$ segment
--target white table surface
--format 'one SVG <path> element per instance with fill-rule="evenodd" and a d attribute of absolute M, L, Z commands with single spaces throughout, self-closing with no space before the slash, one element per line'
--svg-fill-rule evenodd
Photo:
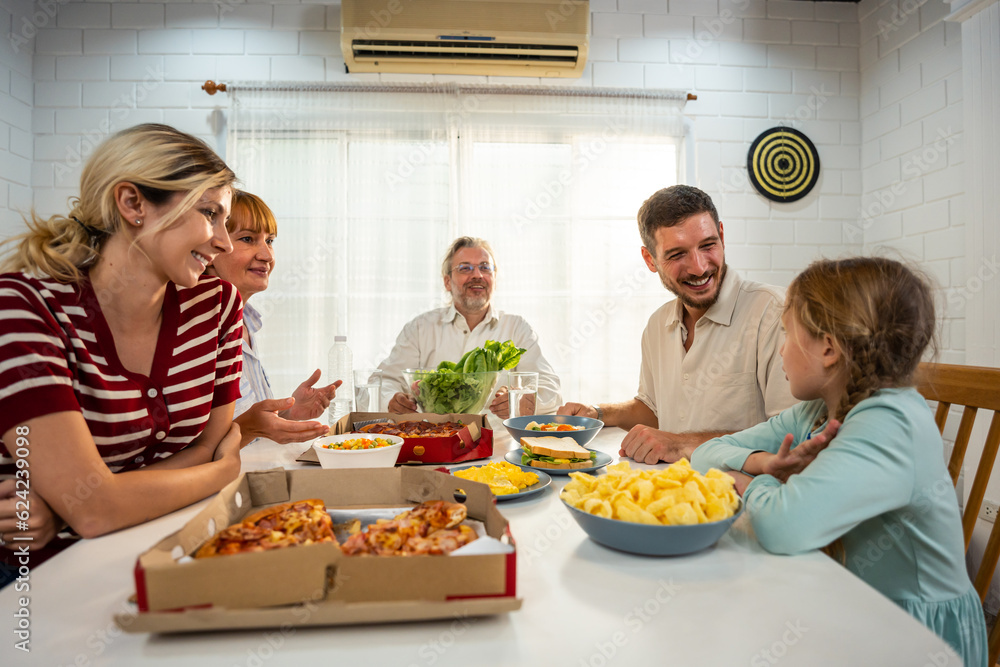
<path fill-rule="evenodd" d="M 520 611 L 492 617 L 384 625 L 166 635 L 124 634 L 112 618 L 134 608 L 125 601 L 135 591 L 132 574 L 136 556 L 193 517 L 201 503 L 143 525 L 76 545 L 30 572 L 31 653 L 14 650 L 12 613 L 20 596 L 11 585 L 0 592 L 0 665 L 61 665 L 302 666 L 306 665 L 501 666 L 565 665 L 575 667 L 659 664 L 705 666 L 757 665 L 956 667 L 962 663 L 937 636 L 843 568 L 818 552 L 793 557 L 770 555 L 758 545 L 745 514 L 715 547 L 691 556 L 660 558 L 621 554 L 590 541 L 556 497 L 568 477 L 554 476 L 552 486 L 538 495 L 499 504 L 519 545 L 517 595 L 524 600 Z M 290 466 L 304 447 L 259 441 L 244 449 L 244 471 Z M 624 431 L 606 428 L 590 446 L 615 456 Z M 505 432 L 496 431 L 495 460 L 514 446 Z"/>

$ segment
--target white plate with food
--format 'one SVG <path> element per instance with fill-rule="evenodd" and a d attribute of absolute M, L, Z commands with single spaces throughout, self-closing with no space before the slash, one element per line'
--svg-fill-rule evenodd
<path fill-rule="evenodd" d="M 581 446 L 572 438 L 551 436 L 521 438 L 522 447 L 511 451 L 504 456 L 508 462 L 533 470 L 541 469 L 550 474 L 567 475 L 571 472 L 589 472 L 604 467 L 613 461 L 612 457 L 605 453 L 587 449 Z"/>

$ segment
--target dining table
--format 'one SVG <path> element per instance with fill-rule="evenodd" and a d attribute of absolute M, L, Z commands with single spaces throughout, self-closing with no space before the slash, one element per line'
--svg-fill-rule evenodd
<path fill-rule="evenodd" d="M 75 666 L 267 667 L 325 665 L 527 667 L 531 666 L 606 667 L 611 665 L 736 666 L 796 666 L 959 667 L 963 662 L 939 637 L 838 563 L 819 551 L 790 556 L 767 553 L 757 541 L 747 511 L 713 547 L 684 556 L 654 557 L 620 552 L 592 541 L 576 523 L 558 495 L 570 477 L 553 473 L 551 483 L 539 492 L 497 501 L 516 543 L 518 611 L 489 616 L 457 616 L 443 620 L 322 627 L 293 627 L 169 634 L 147 634 L 124 632 L 114 618 L 135 616 L 133 571 L 138 556 L 191 519 L 205 501 L 137 526 L 94 539 L 83 540 L 30 571 L 30 590 L 18 592 L 12 584 L 0 592 L 0 665 Z M 307 467 L 296 460 L 309 443 L 281 445 L 261 438 L 242 450 L 243 471 Z M 587 446 L 619 461 L 619 449 L 627 431 L 605 426 Z M 520 446 L 495 422 L 493 461 Z M 17 646 L 15 609 L 28 608 L 29 641 L 26 652 Z M 649 469 L 657 467 L 630 462 L 634 468 Z"/>

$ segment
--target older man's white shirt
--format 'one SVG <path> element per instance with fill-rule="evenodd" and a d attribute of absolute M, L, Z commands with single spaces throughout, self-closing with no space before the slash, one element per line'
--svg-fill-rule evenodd
<path fill-rule="evenodd" d="M 406 391 L 402 371 L 408 368 L 435 368 L 442 360 L 456 362 L 468 351 L 482 346 L 488 339 L 502 342 L 509 340 L 526 351 L 521 357 L 517 367 L 518 371 L 535 371 L 539 373 L 539 383 L 536 414 L 552 414 L 561 403 L 559 378 L 541 352 L 537 335 L 523 317 L 498 311 L 491 305 L 486 318 L 470 331 L 465 318 L 452 306 L 431 310 L 416 317 L 404 326 L 389 356 L 379 367 L 383 370 L 382 405 L 386 406 L 394 393 Z M 506 373 L 500 379 L 498 386 L 506 383 Z"/>

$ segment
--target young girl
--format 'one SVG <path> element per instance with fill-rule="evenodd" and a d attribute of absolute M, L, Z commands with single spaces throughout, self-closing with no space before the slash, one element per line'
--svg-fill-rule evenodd
<path fill-rule="evenodd" d="M 877 258 L 857 258 L 837 261 L 823 260 L 810 265 L 789 287 L 782 321 L 788 334 L 780 352 L 793 395 L 803 402 L 748 430 L 706 442 L 695 451 L 691 463 L 702 472 L 713 466 L 733 471 L 760 543 L 771 552 L 792 554 L 831 545 L 852 572 L 876 588 L 948 642 L 970 667 L 986 665 L 988 652 L 985 624 L 980 601 L 965 571 L 963 538 L 956 496 L 944 463 L 942 441 L 927 404 L 911 383 L 922 353 L 933 338 L 935 319 L 932 297 L 928 286 L 899 262 Z"/>
<path fill-rule="evenodd" d="M 165 125 L 141 125 L 119 132 L 96 149 L 83 170 L 79 194 L 68 215 L 30 221 L 27 232 L 12 241 L 0 285 L 0 473 L 0 561 L 16 568 L 15 545 L 41 548 L 52 539 L 56 528 L 67 524 L 79 537 L 97 536 L 161 516 L 215 493 L 240 473 L 239 429 L 232 424 L 233 406 L 239 395 L 241 316 L 240 296 L 231 285 L 201 273 L 217 256 L 233 249 L 226 228 L 235 175 L 204 142 Z M 12 490 L 27 465 L 30 473 L 30 516 L 28 532 L 16 524 Z M 30 559 L 33 566 L 68 542 L 58 539 Z M 29 542 L 12 542 L 13 536 L 34 538 Z"/>

